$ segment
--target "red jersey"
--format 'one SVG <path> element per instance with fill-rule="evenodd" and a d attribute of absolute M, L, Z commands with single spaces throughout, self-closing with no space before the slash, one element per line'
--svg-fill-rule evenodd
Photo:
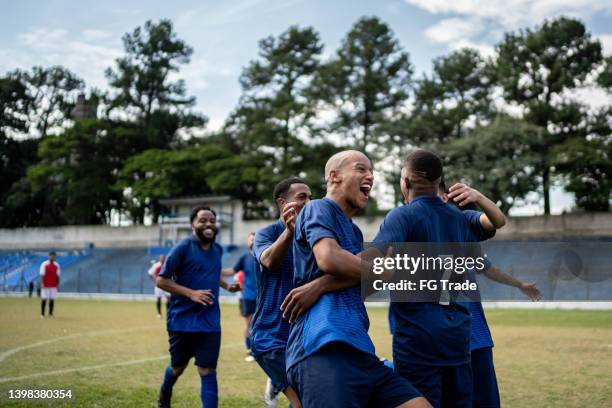
<path fill-rule="evenodd" d="M 60 265 L 56 262 L 51 262 L 48 260 L 41 264 L 40 269 L 40 275 L 42 278 L 42 287 L 47 288 L 57 288 L 60 274 Z"/>
<path fill-rule="evenodd" d="M 154 264 L 151 267 L 148 272 L 148 274 L 156 279 L 159 275 L 160 274 L 163 267 L 163 264 L 159 261 Z"/>

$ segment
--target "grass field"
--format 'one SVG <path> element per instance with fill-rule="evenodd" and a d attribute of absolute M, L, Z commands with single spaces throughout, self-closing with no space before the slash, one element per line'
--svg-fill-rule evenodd
<path fill-rule="evenodd" d="M 0 298 L 0 406 L 15 407 L 48 406 L 113 407 L 153 407 L 164 368 L 168 363 L 167 342 L 164 322 L 156 318 L 153 302 L 78 300 L 61 299 L 57 301 L 55 319 L 39 320 L 39 299 Z M 486 311 L 496 345 L 494 352 L 503 405 L 509 407 L 597 407 L 612 406 L 612 312 L 495 309 Z M 222 305 L 223 338 L 218 370 L 221 407 L 261 407 L 265 378 L 257 364 L 244 361 L 245 352 L 242 338 L 243 320 L 239 315 L 236 305 Z M 194 368 L 190 367 L 175 386 L 173 407 L 199 407 L 199 379 Z M 380 356 L 391 357 L 391 339 L 387 330 L 386 308 L 370 308 L 371 334 Z M 74 400 L 18 401 L 7 399 L 10 389 L 73 389 Z"/>

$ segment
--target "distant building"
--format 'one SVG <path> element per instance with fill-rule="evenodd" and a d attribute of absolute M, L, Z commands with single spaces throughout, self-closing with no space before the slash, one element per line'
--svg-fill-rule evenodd
<path fill-rule="evenodd" d="M 72 117 L 74 120 L 93 119 L 97 118 L 97 109 L 98 105 L 94 98 L 87 99 L 83 93 L 78 95 L 76 104 L 72 111 Z"/>

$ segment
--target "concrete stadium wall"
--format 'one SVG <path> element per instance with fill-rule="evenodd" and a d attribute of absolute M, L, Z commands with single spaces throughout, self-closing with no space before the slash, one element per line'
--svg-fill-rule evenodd
<path fill-rule="evenodd" d="M 72 226 L 41 228 L 0 229 L 0 249 L 54 249 L 83 248 L 89 241 L 99 248 L 126 247 L 145 247 L 156 243 L 159 236 L 159 228 L 155 226 L 116 227 L 102 226 Z M 550 216 L 518 217 L 510 218 L 506 226 L 498 232 L 496 239 L 503 240 L 585 238 L 612 237 L 612 213 L 581 213 Z M 243 245 L 249 232 L 256 231 L 274 220 L 238 221 L 234 229 L 235 244 Z M 366 241 L 372 240 L 376 234 L 382 221 L 382 216 L 371 219 L 356 218 L 355 222 L 362 230 Z M 222 242 L 230 235 L 224 232 Z"/>

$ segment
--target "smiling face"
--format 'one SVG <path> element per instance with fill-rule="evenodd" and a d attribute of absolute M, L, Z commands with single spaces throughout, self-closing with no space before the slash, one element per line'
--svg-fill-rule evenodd
<path fill-rule="evenodd" d="M 330 181 L 339 191 L 343 201 L 351 208 L 357 210 L 365 208 L 368 202 L 374 179 L 372 166 L 370 160 L 362 152 L 352 151 L 342 157 L 337 168 L 330 171 Z"/>
<path fill-rule="evenodd" d="M 285 195 L 278 198 L 278 202 L 280 210 L 282 211 L 285 205 L 289 203 L 297 203 L 299 206 L 295 209 L 298 214 L 304 206 L 311 200 L 312 194 L 309 186 L 303 183 L 293 183 Z"/>
<path fill-rule="evenodd" d="M 217 232 L 216 222 L 216 218 L 214 214 L 209 210 L 200 210 L 197 214 L 192 223 L 192 228 L 194 233 L 202 243 L 210 243 L 215 239 Z"/>

